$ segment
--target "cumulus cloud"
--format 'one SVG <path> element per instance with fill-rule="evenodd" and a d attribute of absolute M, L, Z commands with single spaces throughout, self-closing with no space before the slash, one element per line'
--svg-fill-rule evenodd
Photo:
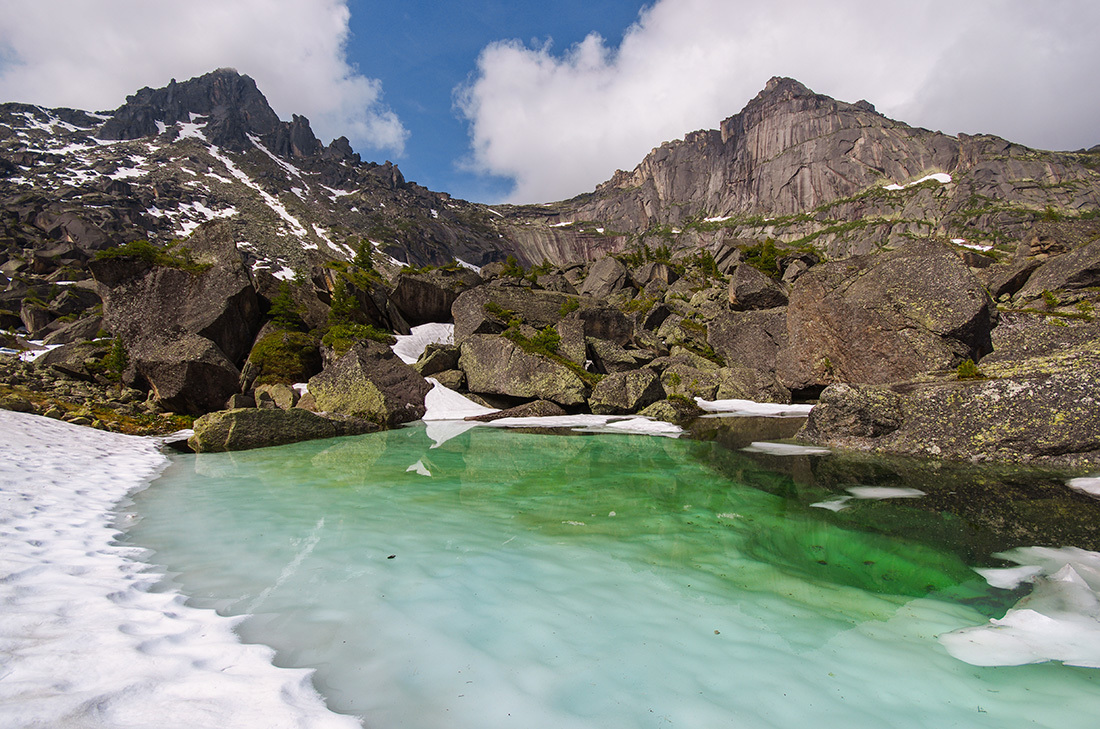
<path fill-rule="evenodd" d="M 172 77 L 180 81 L 228 66 L 254 78 L 277 113 L 286 120 L 295 113 L 307 116 L 322 141 L 346 134 L 355 145 L 401 154 L 408 133 L 398 118 L 383 102 L 380 82 L 358 73 L 345 59 L 349 14 L 345 0 L 191 0 L 185 3 L 164 3 L 145 0 L 0 0 L 0 99 L 87 109 L 112 109 L 124 103 L 125 96 L 144 86 L 163 87 Z"/>
<path fill-rule="evenodd" d="M 556 200 L 590 190 L 619 168 L 632 168 L 653 146 L 699 128 L 715 128 L 721 120 L 739 111 L 773 75 L 792 76 L 816 91 L 848 101 L 867 99 L 886 115 L 950 133 L 994 133 L 1029 145 L 1050 148 L 1077 148 L 1100 143 L 1100 96 L 1092 72 L 1100 66 L 1100 45 L 1091 37 L 1100 20 L 1100 6 L 1091 0 L 1034 3 L 1027 0 L 917 1 L 891 4 L 880 0 L 775 0 L 660 0 L 643 10 L 616 46 L 594 33 L 573 47 L 558 51 L 549 43 L 533 47 L 517 41 L 500 41 L 483 49 L 471 80 L 456 92 L 457 107 L 469 122 L 472 152 L 467 164 L 478 171 L 511 177 L 516 181 L 512 202 Z"/>

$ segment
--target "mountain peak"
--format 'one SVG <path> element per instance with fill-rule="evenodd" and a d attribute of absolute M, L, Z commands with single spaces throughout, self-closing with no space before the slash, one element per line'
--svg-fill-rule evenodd
<path fill-rule="evenodd" d="M 103 139 L 127 140 L 156 135 L 161 131 L 158 122 L 167 126 L 192 122 L 192 115 L 206 117 L 207 133 L 213 143 L 233 149 L 242 149 L 249 146 L 248 134 L 266 136 L 280 129 L 282 123 L 270 106 L 253 79 L 234 70 L 224 68 L 180 83 L 173 79 L 166 87 L 155 89 L 147 87 L 128 97 L 126 101 L 98 131 Z"/>

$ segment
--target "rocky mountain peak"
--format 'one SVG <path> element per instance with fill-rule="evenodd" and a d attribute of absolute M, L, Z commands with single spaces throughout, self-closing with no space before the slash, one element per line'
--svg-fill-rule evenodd
<path fill-rule="evenodd" d="M 196 117 L 205 117 L 207 137 L 214 143 L 229 149 L 242 150 L 251 146 L 247 135 L 265 137 L 283 131 L 284 124 L 272 109 L 252 78 L 231 69 L 220 69 L 181 83 L 173 79 L 166 87 L 158 89 L 144 88 L 128 98 L 100 128 L 98 134 L 102 139 L 127 140 L 155 136 L 166 127 L 196 121 Z M 308 154 L 314 153 L 319 146 L 304 117 L 295 117 L 290 130 L 286 130 L 287 147 L 296 147 Z"/>

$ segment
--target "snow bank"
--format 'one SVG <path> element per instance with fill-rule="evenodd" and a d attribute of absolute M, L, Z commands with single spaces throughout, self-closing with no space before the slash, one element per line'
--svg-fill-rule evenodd
<path fill-rule="evenodd" d="M 772 455 L 789 456 L 800 455 L 827 455 L 831 453 L 829 449 L 820 447 L 806 446 L 796 444 L 769 442 L 753 442 L 748 446 L 740 449 L 747 452 L 757 452 Z"/>
<path fill-rule="evenodd" d="M 1072 489 L 1096 498 L 1100 498 L 1100 476 L 1089 476 L 1069 479 L 1066 483 L 1068 487 Z"/>
<path fill-rule="evenodd" d="M 134 558 L 142 552 L 115 543 L 114 504 L 155 476 L 166 463 L 154 440 L 107 433 L 31 415 L 0 411 L 0 600 L 0 701 L 6 729 L 41 727 L 105 727 L 125 729 L 154 726 L 220 729 L 224 727 L 359 728 L 357 720 L 329 712 L 310 683 L 310 671 L 274 668 L 271 649 L 240 643 L 232 630 L 236 621 L 184 605 L 183 597 L 174 591 L 148 592 L 160 577 Z"/>
<path fill-rule="evenodd" d="M 1012 590 L 1025 581 L 1034 584 L 1032 592 L 1021 600 L 1000 619 L 992 619 L 985 625 L 961 629 L 940 636 L 939 640 L 951 655 L 972 665 L 989 666 L 1018 665 L 1056 660 L 1071 665 L 1100 669 L 1100 553 L 1074 548 L 1027 547 L 995 555 L 1016 563 L 1019 567 L 977 570 L 993 587 Z"/>
<path fill-rule="evenodd" d="M 429 344 L 454 344 L 454 325 L 446 323 L 429 323 L 411 328 L 411 335 L 397 335 L 397 343 L 391 348 L 394 352 L 404 363 L 411 364 L 416 362 Z"/>
<path fill-rule="evenodd" d="M 884 185 L 884 189 L 894 191 L 901 190 L 905 188 L 915 186 L 927 181 L 933 180 L 942 184 L 949 184 L 952 180 L 951 175 L 944 173 L 935 173 L 921 178 L 918 180 L 903 185 L 897 184 Z"/>
<path fill-rule="evenodd" d="M 735 416 L 801 417 L 807 416 L 813 406 L 805 404 L 786 404 L 760 403 L 749 400 L 733 399 L 708 401 L 696 396 L 695 401 L 700 408 L 707 412 Z"/>

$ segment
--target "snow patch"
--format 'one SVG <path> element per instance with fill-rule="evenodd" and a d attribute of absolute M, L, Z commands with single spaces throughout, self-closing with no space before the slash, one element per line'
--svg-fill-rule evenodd
<path fill-rule="evenodd" d="M 1100 498 L 1100 476 L 1091 476 L 1087 477 L 1081 477 L 1069 479 L 1066 484 L 1069 488 L 1096 498 Z"/>
<path fill-rule="evenodd" d="M 454 324 L 444 323 L 429 323 L 411 328 L 411 334 L 396 336 L 397 341 L 392 347 L 393 352 L 406 364 L 411 364 L 416 362 L 429 344 L 454 344 Z"/>
<path fill-rule="evenodd" d="M 947 184 L 952 182 L 952 178 L 949 174 L 943 173 L 935 173 L 921 178 L 915 181 L 907 183 L 903 185 L 897 184 L 891 184 L 884 186 L 884 189 L 894 191 L 900 190 L 917 185 L 930 180 L 933 180 L 942 184 Z"/>
<path fill-rule="evenodd" d="M 755 452 L 783 456 L 806 455 L 827 455 L 832 454 L 830 450 L 826 448 L 806 446 L 796 444 L 769 442 L 753 442 L 748 446 L 740 449 L 747 452 Z"/>
<path fill-rule="evenodd" d="M 737 416 L 797 417 L 803 417 L 808 415 L 813 406 L 806 404 L 787 404 L 761 403 L 749 400 L 733 399 L 708 401 L 696 396 L 695 401 L 700 408 L 710 413 Z"/>

